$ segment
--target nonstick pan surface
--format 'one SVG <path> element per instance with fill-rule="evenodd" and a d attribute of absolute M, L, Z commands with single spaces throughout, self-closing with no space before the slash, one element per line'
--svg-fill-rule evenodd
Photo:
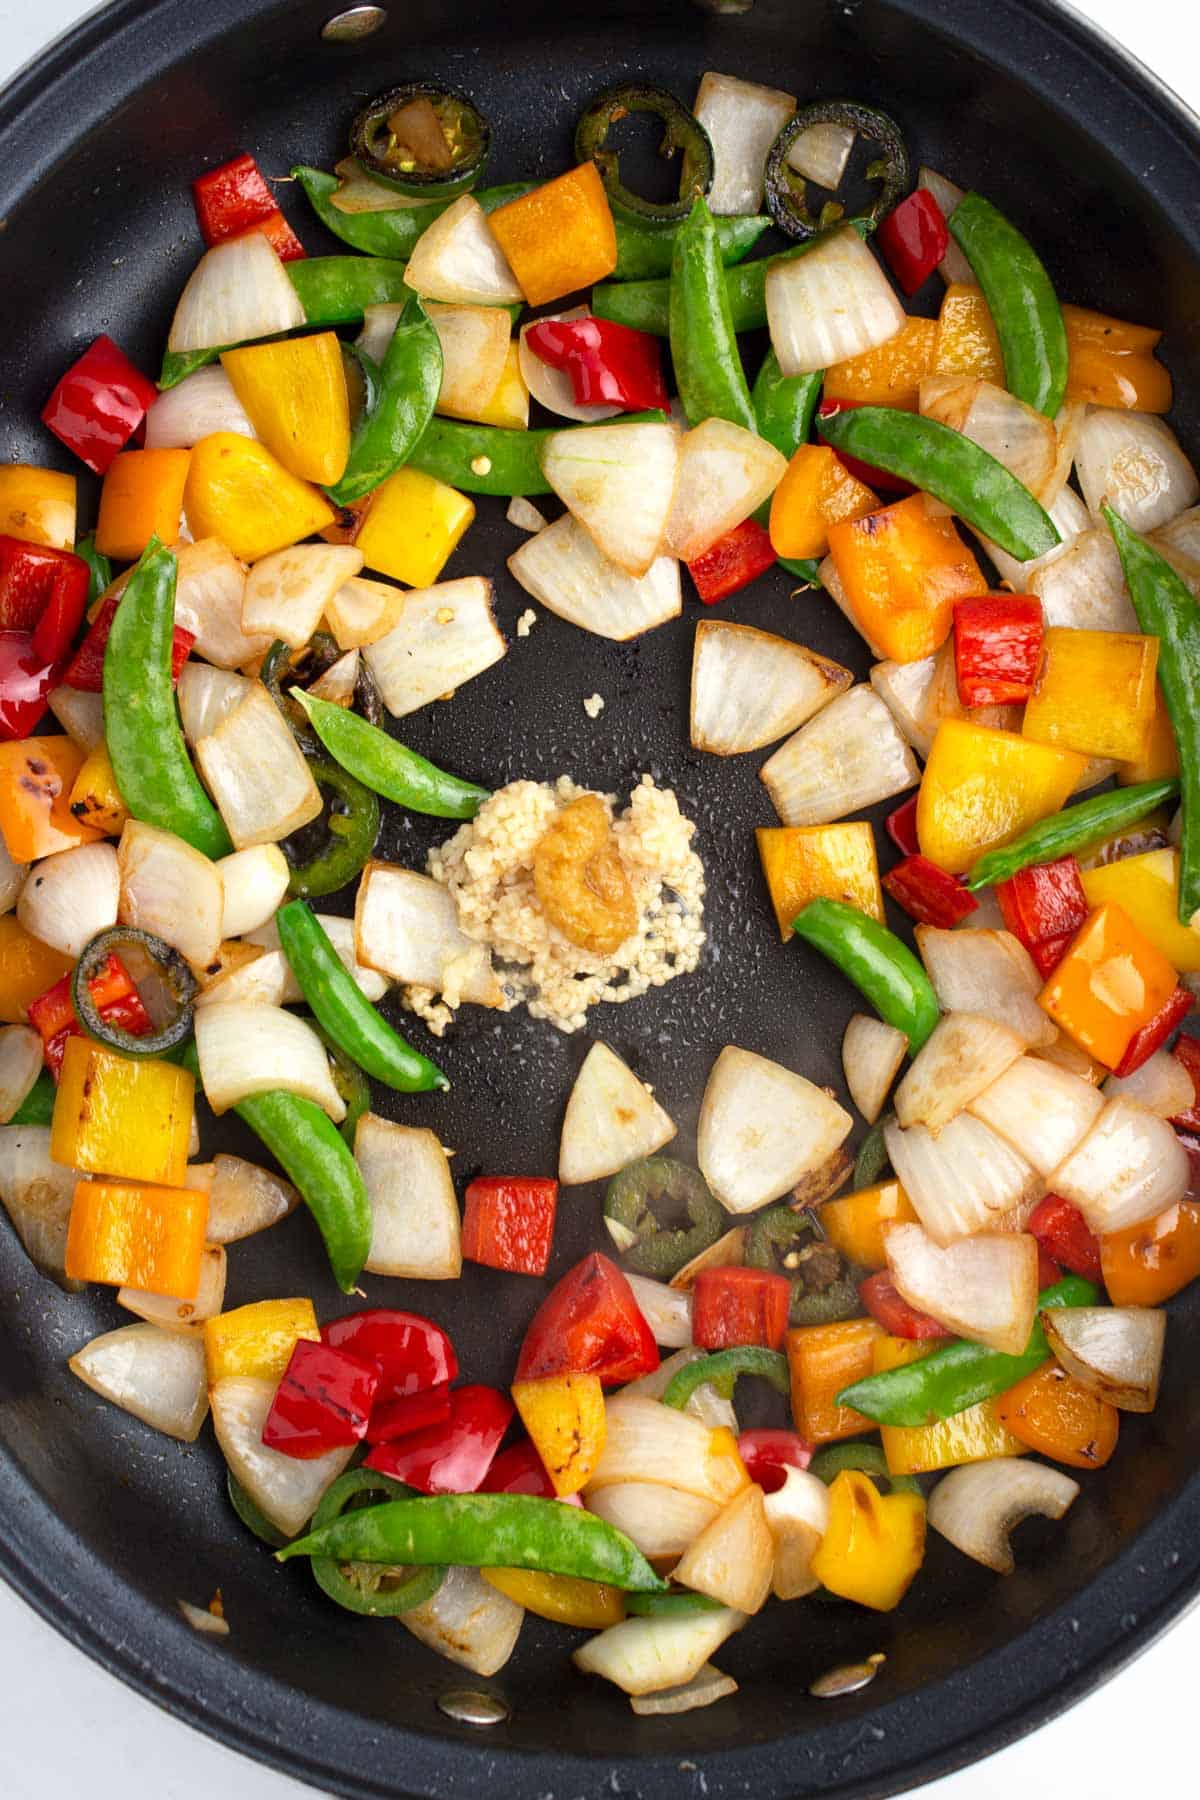
<path fill-rule="evenodd" d="M 212 1436 L 189 1449 L 167 1442 L 88 1394 L 65 1370 L 66 1356 L 119 1317 L 102 1293 L 66 1297 L 34 1274 L 7 1229 L 0 1230 L 0 1570 L 46 1617 L 116 1674 L 216 1738 L 334 1793 L 357 1796 L 591 1797 L 886 1795 L 963 1764 L 1036 1725 L 1101 1680 L 1180 1612 L 1200 1586 L 1200 1304 L 1186 1296 L 1172 1307 L 1165 1387 L 1154 1416 L 1123 1419 L 1121 1448 L 1060 1525 L 1023 1527 L 1017 1574 L 999 1581 L 934 1539 L 924 1573 L 898 1613 L 879 1618 L 845 1605 L 773 1607 L 721 1651 L 740 1693 L 700 1715 L 638 1721 L 621 1695 L 572 1671 L 569 1634 L 530 1617 L 514 1661 L 488 1686 L 511 1702 L 512 1721 L 483 1737 L 444 1718 L 435 1699 L 462 1676 L 395 1627 L 338 1613 L 301 1569 L 279 1567 L 233 1520 Z M 354 49 L 321 42 L 331 1 L 118 0 L 42 57 L 0 97 L 0 338 L 3 372 L 0 456 L 37 462 L 55 455 L 36 413 L 60 370 L 97 331 L 112 332 L 143 367 L 156 367 L 175 297 L 200 250 L 187 189 L 192 175 L 245 147 L 276 177 L 300 160 L 331 166 L 362 96 L 424 74 L 469 88 L 493 118 L 497 181 L 563 169 L 579 109 L 606 82 L 642 76 L 688 96 L 709 66 L 815 96 L 850 95 L 895 113 L 915 155 L 1009 209 L 1039 246 L 1065 298 L 1162 325 L 1180 400 L 1174 423 L 1198 453 L 1200 136 L 1174 99 L 1073 15 L 1038 0 L 764 0 L 740 16 L 715 16 L 680 0 L 638 10 L 618 0 L 394 5 L 386 28 Z M 448 573 L 492 574 L 511 654 L 455 700 L 403 721 L 406 742 L 488 785 L 563 773 L 616 792 L 647 770 L 679 792 L 707 866 L 710 945 L 701 972 L 624 1008 L 597 1012 L 593 1028 L 653 1083 L 690 1153 L 700 1093 L 716 1051 L 734 1041 L 840 1087 L 839 1045 L 855 997 L 811 955 L 777 943 L 760 884 L 751 829 L 774 822 L 753 758 L 698 758 L 686 740 L 688 680 L 696 609 L 638 643 L 610 646 L 544 614 L 528 640 L 513 631 L 526 602 L 503 568 L 520 535 L 503 521 L 504 503 L 488 501 Z M 587 1044 L 518 1015 L 467 1013 L 441 1053 L 454 1087 L 448 1098 L 375 1096 L 379 1110 L 439 1129 L 461 1187 L 476 1171 L 553 1169 L 562 1105 Z M 468 1378 L 506 1382 L 518 1337 L 549 1282 L 601 1240 L 598 1188 L 566 1190 L 546 1284 L 468 1267 L 457 1285 L 364 1281 L 368 1301 L 428 1310 L 452 1331 Z M 328 1277 L 316 1232 L 303 1214 L 231 1253 L 229 1303 L 306 1291 L 326 1318 L 349 1308 Z M 793 597 L 781 572 L 724 605 L 723 614 L 796 637 L 866 673 L 866 650 L 822 596 Z M 889 1660 L 870 1690 L 832 1705 L 806 1696 L 815 1674 L 879 1649 Z M 391 810 L 378 853 L 417 866 L 445 828 Z M 233 1633 L 216 1645 L 183 1624 L 175 1599 L 203 1602 L 220 1585 Z M 284 205 L 312 253 L 337 249 L 285 187 Z M 255 1148 L 226 1123 L 209 1129 L 205 1150 Z M 580 703 L 597 690 L 608 704 L 594 723 Z"/>

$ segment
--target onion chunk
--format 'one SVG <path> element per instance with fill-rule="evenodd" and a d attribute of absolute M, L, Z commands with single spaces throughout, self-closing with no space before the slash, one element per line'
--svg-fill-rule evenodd
<path fill-rule="evenodd" d="M 1038 1290 L 1038 1249 L 1034 1237 L 1023 1233 L 985 1233 L 960 1239 L 943 1249 L 933 1242 L 919 1225 L 901 1223 L 888 1228 L 885 1238 L 888 1266 L 897 1289 L 910 1305 L 938 1320 L 950 1332 L 1016 1357 L 1025 1350 L 1034 1324 Z"/>
<path fill-rule="evenodd" d="M 1050 1348 L 1067 1373 L 1105 1401 L 1122 1410 L 1141 1413 L 1153 1412 L 1157 1399 L 1165 1340 L 1167 1316 L 1160 1308 L 1126 1307 L 1063 1308 L 1061 1319 L 1057 1309 L 1042 1313 L 1042 1322 Z"/>
<path fill-rule="evenodd" d="M 919 767 L 887 708 L 869 685 L 859 684 L 842 693 L 782 745 L 759 771 L 782 823 L 793 827 L 832 823 L 908 789 L 919 781 Z"/>
<path fill-rule="evenodd" d="M 1009 1535 L 1015 1526 L 1033 1514 L 1060 1520 L 1080 1492 L 1080 1484 L 1056 1469 L 1017 1458 L 1001 1458 L 954 1469 L 938 1483 L 928 1501 L 928 1524 L 967 1556 L 1000 1574 L 1010 1574 L 1015 1566 Z"/>
<path fill-rule="evenodd" d="M 734 1046 L 724 1048 L 710 1074 L 702 1102 L 697 1141 L 698 1163 L 712 1190 L 728 1212 L 750 1212 L 787 1193 L 814 1171 L 827 1163 L 849 1135 L 854 1121 L 823 1089 L 776 1062 Z"/>
<path fill-rule="evenodd" d="M 850 671 L 801 645 L 751 626 L 704 619 L 696 627 L 692 673 L 690 733 L 694 748 L 726 757 L 759 749 L 797 730 L 854 682 Z"/>
<path fill-rule="evenodd" d="M 653 1155 L 676 1135 L 674 1123 L 631 1069 L 603 1042 L 596 1042 L 588 1052 L 570 1095 L 562 1127 L 559 1156 L 559 1180 L 565 1185 L 576 1185 L 607 1178 L 634 1161 Z"/>

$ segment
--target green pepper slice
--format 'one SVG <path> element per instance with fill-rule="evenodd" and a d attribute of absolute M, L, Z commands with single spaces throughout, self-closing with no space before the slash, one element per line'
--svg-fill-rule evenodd
<path fill-rule="evenodd" d="M 807 205 L 805 180 L 789 167 L 788 157 L 798 137 L 816 124 L 848 125 L 861 137 L 878 146 L 881 155 L 867 168 L 867 178 L 878 181 L 878 189 L 867 211 L 854 220 L 872 230 L 906 193 L 910 184 L 910 163 L 903 135 L 897 123 L 883 111 L 851 101 L 831 100 L 805 106 L 783 127 L 768 153 L 765 169 L 766 202 L 777 227 L 790 237 L 806 239 L 844 217 L 844 210 L 837 202 L 827 203 L 815 219 Z"/>
<path fill-rule="evenodd" d="M 793 932 L 828 958 L 860 991 L 885 1021 L 908 1036 L 910 1053 L 916 1055 L 940 1019 L 940 1008 L 932 984 L 914 953 L 886 927 L 853 906 L 830 899 L 816 899 L 804 907 L 793 922 Z"/>
<path fill-rule="evenodd" d="M 889 1114 L 871 1127 L 858 1150 L 853 1173 L 853 1192 L 875 1185 L 891 1165 L 885 1139 L 885 1126 L 894 1115 Z"/>
<path fill-rule="evenodd" d="M 348 884 L 362 870 L 372 853 L 380 830 L 381 810 L 377 796 L 330 758 L 307 755 L 309 770 L 327 802 L 321 817 L 279 843 L 290 868 L 289 892 L 297 898 L 314 899 L 334 892 Z"/>
<path fill-rule="evenodd" d="M 613 207 L 653 222 L 668 223 L 681 221 L 688 216 L 694 199 L 709 193 L 716 168 L 711 140 L 699 120 L 670 91 L 646 83 L 634 82 L 612 85 L 595 98 L 580 117 L 575 134 L 576 162 L 595 161 Z M 661 119 L 664 126 L 658 152 L 666 159 L 682 151 L 679 199 L 658 204 L 633 193 L 620 179 L 618 152 L 605 147 L 611 126 L 631 113 L 649 113 Z"/>
<path fill-rule="evenodd" d="M 891 1474 L 882 1447 L 865 1439 L 824 1446 L 815 1453 L 808 1469 L 828 1486 L 841 1473 L 847 1470 L 866 1474 L 877 1484 L 887 1483 L 886 1491 L 922 1492 L 919 1482 L 911 1475 Z"/>
<path fill-rule="evenodd" d="M 293 688 L 290 695 L 306 714 L 326 751 L 365 786 L 410 810 L 430 816 L 456 820 L 473 819 L 489 795 L 489 790 L 442 770 L 351 711 Z"/>
<path fill-rule="evenodd" d="M 314 1578 L 326 1595 L 347 1610 L 364 1616 L 397 1617 L 432 1598 L 439 1590 L 447 1572 L 445 1566 L 407 1567 L 345 1561 L 332 1557 L 312 1556 L 311 1567 Z M 330 1485 L 313 1515 L 310 1530 L 320 1531 L 365 1501 L 377 1503 L 413 1497 L 414 1489 L 385 1475 L 361 1467 L 343 1473 Z"/>
<path fill-rule="evenodd" d="M 790 1381 L 787 1357 L 781 1353 L 758 1345 L 743 1345 L 705 1355 L 681 1367 L 674 1375 L 661 1397 L 663 1404 L 682 1410 L 698 1387 L 708 1383 L 724 1398 L 731 1398 L 737 1378 L 746 1374 L 763 1377 L 785 1397 L 790 1396 Z"/>
<path fill-rule="evenodd" d="M 1071 855 L 1082 855 L 1113 834 L 1127 829 L 1177 795 L 1181 784 L 1175 778 L 1162 778 L 1157 781 L 1111 790 L 1068 808 L 1036 825 L 1006 845 L 985 854 L 972 866 L 965 884 L 971 892 L 1006 880 L 1025 867 Z M 1188 601 L 1188 621 L 1196 605 L 1183 582 L 1179 583 Z M 1160 638 L 1160 667 L 1164 659 L 1166 630 L 1152 633 Z M 1200 687 L 1198 683 L 1195 701 L 1200 708 Z M 1139 616 L 1139 623 L 1147 630 L 1146 621 Z M 1168 684 L 1163 676 L 1164 694 Z"/>
<path fill-rule="evenodd" d="M 15 1125 L 38 1126 L 49 1126 L 52 1121 L 57 1090 L 56 1085 L 48 1070 L 42 1069 L 38 1075 L 33 1086 L 8 1123 Z"/>
<path fill-rule="evenodd" d="M 721 1236 L 727 1217 L 699 1172 L 670 1157 L 658 1156 L 632 1163 L 611 1179 L 604 1202 L 604 1218 L 618 1226 L 622 1252 L 636 1272 L 667 1281 Z M 673 1228 L 663 1225 L 657 1211 L 660 1207 L 674 1213 L 685 1211 L 689 1226 Z"/>
<path fill-rule="evenodd" d="M 1053 419 L 1063 403 L 1069 374 L 1068 342 L 1061 307 L 1046 269 L 1025 237 L 994 206 L 975 191 L 965 195 L 948 219 L 949 231 L 962 249 L 982 290 L 996 328 L 1004 363 L 1006 387 L 1016 398 Z"/>
<path fill-rule="evenodd" d="M 132 1057 L 161 1057 L 187 1039 L 192 1031 L 198 983 L 184 956 L 162 939 L 138 927 L 118 925 L 102 931 L 84 946 L 71 977 L 71 999 L 77 1017 L 87 1035 L 111 1049 Z M 89 982 L 104 971 L 111 955 L 119 958 L 135 983 L 139 964 L 149 965 L 159 987 L 169 999 L 171 1010 L 164 1022 L 148 1035 L 138 1036 L 101 1014 L 92 995 Z"/>
<path fill-rule="evenodd" d="M 822 1239 L 814 1213 L 807 1208 L 796 1212 L 785 1202 L 756 1213 L 751 1221 L 746 1238 L 745 1261 L 748 1266 L 768 1269 L 791 1280 L 792 1291 L 788 1323 L 793 1326 L 831 1323 L 855 1317 L 862 1312 L 857 1289 L 857 1278 L 835 1247 Z"/>
<path fill-rule="evenodd" d="M 372 178 L 406 196 L 422 199 L 452 200 L 467 191 L 480 178 L 490 153 L 491 125 L 471 98 L 460 91 L 423 83 L 406 83 L 376 96 L 357 113 L 350 131 L 350 151 Z"/>

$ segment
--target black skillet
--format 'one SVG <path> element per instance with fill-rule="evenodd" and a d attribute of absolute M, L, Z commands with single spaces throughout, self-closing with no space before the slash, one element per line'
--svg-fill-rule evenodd
<path fill-rule="evenodd" d="M 487 1686 L 512 1704 L 512 1721 L 485 1736 L 449 1722 L 435 1702 L 460 1676 L 399 1629 L 338 1613 L 298 1567 L 280 1569 L 232 1518 L 212 1440 L 182 1450 L 94 1399 L 65 1372 L 66 1356 L 118 1314 L 97 1292 L 69 1299 L 33 1274 L 8 1230 L 0 1228 L 0 1569 L 47 1618 L 120 1677 L 215 1737 L 329 1791 L 352 1796 L 686 1796 L 888 1795 L 980 1757 L 1064 1708 L 1148 1642 L 1200 1589 L 1200 1304 L 1173 1306 L 1165 1389 L 1152 1418 L 1123 1420 L 1121 1449 L 1060 1526 L 1023 1529 L 1017 1574 L 997 1580 L 935 1540 L 924 1573 L 899 1612 L 881 1619 L 847 1606 L 775 1606 L 720 1652 L 738 1696 L 685 1718 L 634 1720 L 623 1697 L 569 1667 L 570 1634 L 530 1618 L 512 1664 Z M 495 123 L 494 179 L 555 173 L 568 163 L 574 117 L 599 86 L 643 76 L 690 96 L 708 66 L 815 96 L 848 95 L 894 112 L 919 160 L 983 189 L 1029 231 L 1066 297 L 1165 327 L 1183 441 L 1200 451 L 1194 396 L 1200 385 L 1200 132 L 1169 93 L 1077 18 L 1039 0 L 769 0 L 725 17 L 678 0 L 638 8 L 621 0 L 510 0 L 501 8 L 394 0 L 383 30 L 354 47 L 321 40 L 336 0 L 116 0 L 28 68 L 0 99 L 0 331 L 4 368 L 0 458 L 55 458 L 37 409 L 71 354 L 106 329 L 146 367 L 156 366 L 173 302 L 199 251 L 187 182 L 244 147 L 275 177 L 299 160 L 330 166 L 361 98 L 399 79 L 430 76 L 471 89 Z M 450 572 L 494 574 L 512 654 L 456 701 L 405 721 L 405 738 L 440 762 L 490 783 L 562 773 L 617 790 L 648 769 L 677 788 L 708 864 L 711 949 L 702 973 L 598 1020 L 597 1029 L 655 1085 L 688 1145 L 706 1072 L 719 1046 L 733 1040 L 840 1085 L 838 1046 L 854 997 L 811 956 L 777 944 L 760 887 L 750 828 L 773 820 L 751 759 L 699 759 L 686 744 L 691 615 L 633 646 L 613 647 L 545 616 L 528 641 L 511 630 L 524 601 L 502 568 L 517 539 L 500 503 L 487 504 Z M 521 1016 L 464 1018 L 445 1051 L 452 1096 L 380 1103 L 409 1120 L 436 1123 L 462 1182 L 480 1168 L 539 1171 L 552 1167 L 561 1106 L 585 1047 Z M 470 1378 L 503 1382 L 543 1284 L 469 1268 L 454 1287 L 366 1281 L 369 1299 L 428 1309 L 451 1329 Z M 308 1291 L 325 1317 L 346 1309 L 303 1214 L 231 1255 L 230 1301 Z M 724 614 L 795 635 L 866 673 L 865 650 L 823 598 L 791 600 L 782 574 L 726 605 Z M 565 1193 L 551 1276 L 601 1240 L 597 1191 Z M 885 1670 L 862 1696 L 823 1704 L 805 1693 L 814 1675 L 881 1649 Z M 192 1634 L 174 1607 L 177 1596 L 203 1603 L 220 1584 L 233 1630 L 219 1645 Z M 392 814 L 380 853 L 416 863 L 437 830 Z M 285 206 L 312 251 L 336 249 L 284 187 Z M 608 703 L 594 724 L 580 704 L 594 690 Z"/>

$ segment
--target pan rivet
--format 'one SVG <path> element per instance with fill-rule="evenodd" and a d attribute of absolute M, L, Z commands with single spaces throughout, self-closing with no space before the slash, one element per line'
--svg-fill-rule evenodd
<path fill-rule="evenodd" d="M 322 28 L 321 35 L 326 41 L 344 43 L 357 42 L 375 33 L 387 22 L 387 11 L 378 5 L 358 5 L 330 17 Z"/>
<path fill-rule="evenodd" d="M 808 1691 L 811 1696 L 819 1698 L 833 1698 L 858 1692 L 870 1684 L 885 1659 L 883 1653 L 876 1653 L 860 1663 L 839 1666 L 827 1672 L 812 1682 Z"/>
<path fill-rule="evenodd" d="M 483 1691 L 456 1689 L 444 1693 L 436 1700 L 439 1710 L 458 1723 L 478 1727 L 488 1727 L 508 1721 L 511 1710 L 507 1703 L 495 1696 Z"/>

